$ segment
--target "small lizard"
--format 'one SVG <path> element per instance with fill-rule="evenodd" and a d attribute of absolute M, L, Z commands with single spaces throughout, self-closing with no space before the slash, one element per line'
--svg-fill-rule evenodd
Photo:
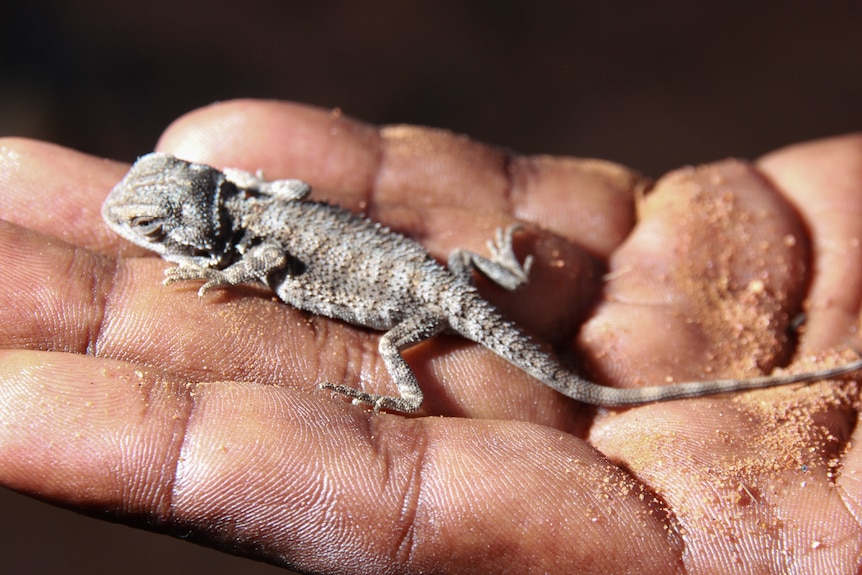
<path fill-rule="evenodd" d="M 101 211 L 106 222 L 118 235 L 179 265 L 166 270 L 164 284 L 204 279 L 199 296 L 216 287 L 258 282 L 268 285 L 282 301 L 307 312 L 383 331 L 379 344 L 380 354 L 397 387 L 400 396 L 375 395 L 348 386 L 323 383 L 318 385 L 378 409 L 412 413 L 421 407 L 423 395 L 415 375 L 401 355 L 403 350 L 443 332 L 454 332 L 484 346 L 558 392 L 582 402 L 606 406 L 625 406 L 826 379 L 862 369 L 862 359 L 834 368 L 798 374 L 692 382 L 641 388 L 614 388 L 595 384 L 569 371 L 479 295 L 473 280 L 474 269 L 509 291 L 527 283 L 532 257 L 520 264 L 511 246 L 516 226 L 497 231 L 495 242 L 489 242 L 490 258 L 464 250 L 453 251 L 444 267 L 417 242 L 370 220 L 333 205 L 307 200 L 311 187 L 298 179 L 266 181 L 258 174 L 191 163 L 161 152 L 142 156 L 108 196 Z"/>

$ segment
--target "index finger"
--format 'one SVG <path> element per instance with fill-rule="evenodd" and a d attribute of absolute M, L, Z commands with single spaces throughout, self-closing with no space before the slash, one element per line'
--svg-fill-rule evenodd
<path fill-rule="evenodd" d="M 318 199 L 331 200 L 351 210 L 364 212 L 378 220 L 377 212 L 398 204 L 422 213 L 433 207 L 465 210 L 475 215 L 491 213 L 538 224 L 604 258 L 625 238 L 634 222 L 634 195 L 646 181 L 633 171 L 610 162 L 564 158 L 517 156 L 443 130 L 403 126 L 375 128 L 334 112 L 282 102 L 234 101 L 196 110 L 175 122 L 164 134 L 157 148 L 188 160 L 255 171 L 261 168 L 268 179 L 295 178 L 306 180 L 316 188 Z M 386 217 L 399 217 L 389 210 Z M 489 236 L 483 234 L 479 246 Z"/>

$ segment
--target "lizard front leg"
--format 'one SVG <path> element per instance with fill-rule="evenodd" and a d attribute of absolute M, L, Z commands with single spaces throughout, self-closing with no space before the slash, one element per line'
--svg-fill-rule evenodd
<path fill-rule="evenodd" d="M 224 269 L 220 269 L 203 266 L 193 263 L 181 263 L 176 267 L 165 270 L 165 278 L 162 284 L 167 285 L 181 281 L 206 280 L 198 291 L 199 296 L 203 296 L 210 289 L 221 286 L 231 286 L 251 282 L 264 282 L 266 278 L 271 272 L 283 268 L 287 262 L 287 257 L 282 246 L 275 242 L 265 242 L 249 249 L 240 259 Z"/>
<path fill-rule="evenodd" d="M 423 394 L 414 373 L 401 354 L 403 350 L 439 334 L 446 326 L 445 320 L 435 315 L 425 315 L 407 319 L 381 336 L 378 348 L 381 356 L 401 396 L 390 396 L 367 393 L 353 387 L 325 382 L 318 385 L 322 389 L 327 389 L 351 398 L 355 404 L 363 403 L 371 405 L 376 412 L 382 409 L 401 412 L 414 412 L 420 408 L 423 400 Z"/>
<path fill-rule="evenodd" d="M 242 189 L 255 190 L 263 194 L 287 201 L 298 201 L 306 198 L 311 193 L 311 186 L 306 182 L 295 179 L 289 179 L 266 181 L 261 172 L 254 174 L 238 169 L 226 168 L 222 171 L 228 181 Z"/>

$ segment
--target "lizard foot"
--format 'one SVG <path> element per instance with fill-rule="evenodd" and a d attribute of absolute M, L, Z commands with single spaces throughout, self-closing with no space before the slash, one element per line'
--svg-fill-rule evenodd
<path fill-rule="evenodd" d="M 408 399 L 402 397 L 398 397 L 367 393 L 352 387 L 325 382 L 318 384 L 318 388 L 328 390 L 351 398 L 354 405 L 366 404 L 371 406 L 376 413 L 383 409 L 398 412 L 412 412 L 417 410 L 422 402 L 412 402 Z"/>
<path fill-rule="evenodd" d="M 198 290 L 199 297 L 203 297 L 210 289 L 223 285 L 229 285 L 230 283 L 224 273 L 219 270 L 205 267 L 193 264 L 186 264 L 167 269 L 164 271 L 165 277 L 163 281 L 163 285 L 169 285 L 175 283 L 184 281 L 207 280 Z"/>
<path fill-rule="evenodd" d="M 513 249 L 513 234 L 524 226 L 516 223 L 511 225 L 504 229 L 498 228 L 495 233 L 494 241 L 489 240 L 486 245 L 491 253 L 490 261 L 498 267 L 502 273 L 511 277 L 517 286 L 526 284 L 533 261 L 532 255 L 528 255 L 522 265 L 518 260 Z"/>
<path fill-rule="evenodd" d="M 473 270 L 477 270 L 494 283 L 509 291 L 515 290 L 528 282 L 528 277 L 533 261 L 532 256 L 527 256 L 523 264 L 518 261 L 513 249 L 513 234 L 520 228 L 520 224 L 515 224 L 503 229 L 497 229 L 494 240 L 486 243 L 491 256 L 487 257 L 462 249 L 456 249 L 450 255 L 448 261 L 448 268 L 452 273 L 468 282 L 473 283 L 472 274 Z"/>

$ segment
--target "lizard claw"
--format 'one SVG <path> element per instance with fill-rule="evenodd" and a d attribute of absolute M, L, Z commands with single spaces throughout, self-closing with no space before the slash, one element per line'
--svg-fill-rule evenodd
<path fill-rule="evenodd" d="M 207 292 L 216 287 L 230 283 L 222 272 L 218 270 L 196 265 L 181 265 L 173 268 L 166 269 L 164 273 L 165 277 L 163 281 L 163 285 L 169 285 L 175 283 L 184 281 L 207 280 L 198 290 L 199 297 L 203 297 Z"/>
<path fill-rule="evenodd" d="M 199 288 L 198 293 L 199 298 L 201 298 L 209 291 L 214 288 L 225 284 L 226 282 L 215 279 L 210 279 Z"/>

